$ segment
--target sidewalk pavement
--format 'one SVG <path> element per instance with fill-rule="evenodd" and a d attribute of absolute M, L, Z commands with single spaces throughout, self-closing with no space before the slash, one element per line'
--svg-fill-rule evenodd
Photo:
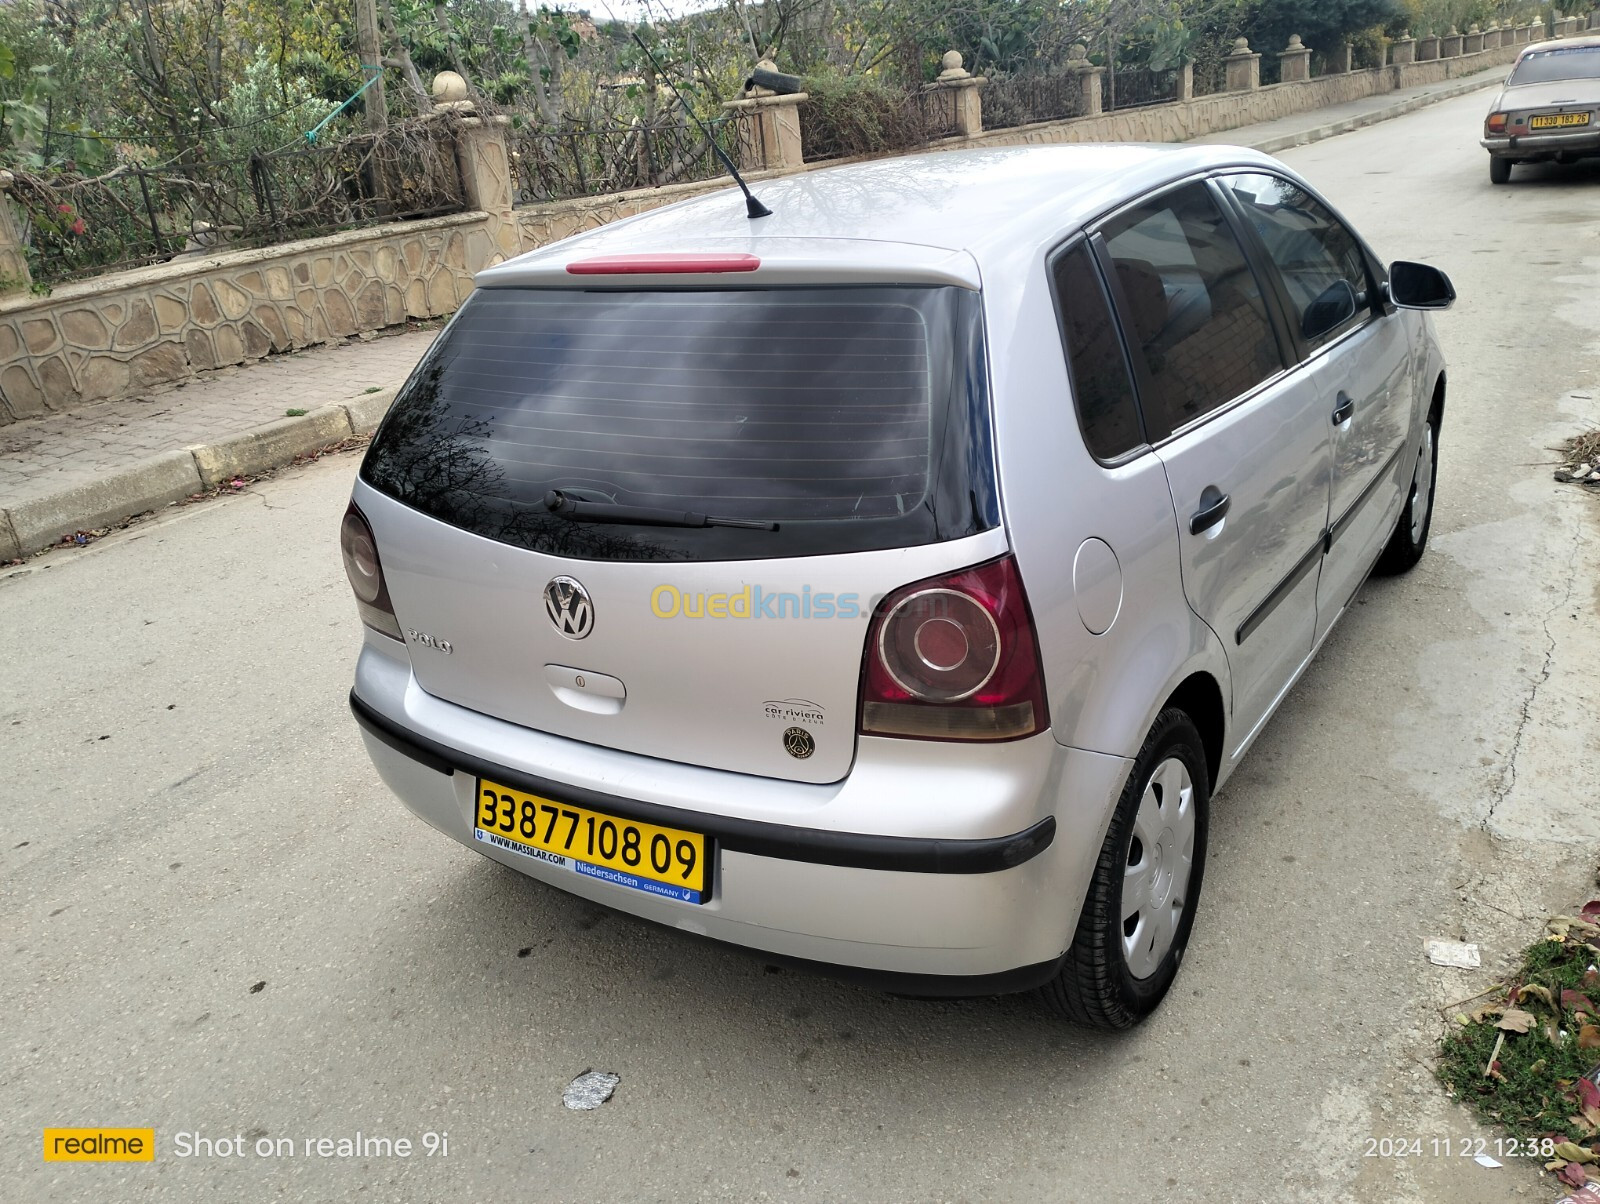
<path fill-rule="evenodd" d="M 216 372 L 146 397 L 104 403 L 0 427 L 0 565 L 88 531 L 183 500 L 239 476 L 250 476 L 375 428 L 402 381 L 437 333 L 427 328 L 302 351 Z M 1338 135 L 1500 82 L 1504 68 L 1385 94 L 1199 138 L 1197 142 L 1246 145 L 1268 153 Z M 287 417 L 289 408 L 307 411 L 303 416 Z"/>

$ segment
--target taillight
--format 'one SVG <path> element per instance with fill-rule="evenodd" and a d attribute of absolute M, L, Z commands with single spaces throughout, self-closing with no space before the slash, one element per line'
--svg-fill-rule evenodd
<path fill-rule="evenodd" d="M 361 619 L 368 627 L 398 640 L 403 640 L 402 632 L 391 603 L 378 554 L 375 538 L 367 522 L 353 501 L 348 506 L 341 528 L 341 547 L 346 574 L 355 595 Z"/>
<path fill-rule="evenodd" d="M 1508 117 L 1507 112 L 1496 112 L 1489 115 L 1486 125 L 1487 131 L 1491 134 L 1499 134 L 1504 132 L 1507 127 Z"/>
<path fill-rule="evenodd" d="M 903 587 L 885 598 L 874 614 L 865 651 L 859 731 L 864 734 L 951 741 L 1004 741 L 1030 736 L 1049 727 L 1049 719 L 1036 637 L 1027 600 L 1014 559 L 1009 555 L 985 565 Z"/>

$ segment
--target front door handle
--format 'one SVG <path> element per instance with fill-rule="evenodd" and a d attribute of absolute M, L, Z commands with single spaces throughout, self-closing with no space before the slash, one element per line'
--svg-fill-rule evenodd
<path fill-rule="evenodd" d="M 1332 421 L 1335 426 L 1340 425 L 1349 420 L 1353 413 L 1355 406 L 1353 399 L 1346 392 L 1340 391 L 1337 397 L 1336 407 L 1332 414 Z"/>
<path fill-rule="evenodd" d="M 1228 512 L 1231 502 L 1230 496 L 1222 493 L 1215 485 L 1209 485 L 1203 490 L 1200 500 L 1200 507 L 1191 517 L 1189 528 L 1191 535 L 1198 535 L 1221 522 Z"/>

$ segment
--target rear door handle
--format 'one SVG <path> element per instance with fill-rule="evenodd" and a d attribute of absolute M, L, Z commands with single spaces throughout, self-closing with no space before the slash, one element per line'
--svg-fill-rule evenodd
<path fill-rule="evenodd" d="M 1346 392 L 1340 391 L 1337 397 L 1336 407 L 1332 414 L 1332 421 L 1334 425 L 1341 425 L 1352 416 L 1355 406 L 1353 399 Z"/>
<path fill-rule="evenodd" d="M 1200 500 L 1200 508 L 1191 517 L 1189 528 L 1191 535 L 1198 535 L 1221 522 L 1228 512 L 1231 504 L 1230 496 L 1222 493 L 1215 485 L 1209 485 L 1203 490 Z"/>

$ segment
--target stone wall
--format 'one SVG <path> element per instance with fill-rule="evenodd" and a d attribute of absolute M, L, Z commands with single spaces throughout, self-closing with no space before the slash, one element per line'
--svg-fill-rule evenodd
<path fill-rule="evenodd" d="M 130 396 L 201 372 L 416 319 L 449 315 L 471 290 L 473 273 L 495 257 L 482 214 L 473 213 L 349 232 L 261 249 L 206 256 L 60 286 L 47 297 L 23 296 L 0 300 L 0 424 L 106 399 Z"/>

